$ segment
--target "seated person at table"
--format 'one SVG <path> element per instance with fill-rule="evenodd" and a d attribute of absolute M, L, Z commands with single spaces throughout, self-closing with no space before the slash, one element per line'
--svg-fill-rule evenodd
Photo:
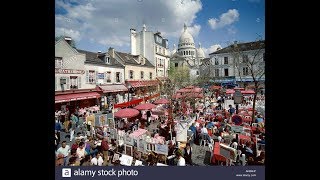
<path fill-rule="evenodd" d="M 67 161 L 66 161 L 69 154 L 70 148 L 70 146 L 66 144 L 66 141 L 63 141 L 61 147 L 57 150 L 56 154 L 58 158 L 63 158 L 64 160 L 64 167 L 67 163 Z"/>
<path fill-rule="evenodd" d="M 86 155 L 82 164 L 79 165 L 83 166 L 91 166 L 91 156 L 90 155 Z"/>
<path fill-rule="evenodd" d="M 265 153 L 266 152 L 262 151 L 259 156 L 255 158 L 255 163 L 253 164 L 258 165 L 264 165 L 265 157 Z"/>
<path fill-rule="evenodd" d="M 207 128 L 210 129 L 214 127 L 215 126 L 212 119 L 211 119 L 209 123 L 207 124 Z"/>
<path fill-rule="evenodd" d="M 80 165 L 77 161 L 77 157 L 71 157 L 69 160 L 68 166 L 79 166 Z"/>
<path fill-rule="evenodd" d="M 201 125 L 201 132 L 200 133 L 205 140 L 208 140 L 208 142 L 211 142 L 211 139 L 209 135 L 208 134 L 207 128 L 205 126 Z"/>
<path fill-rule="evenodd" d="M 70 158 L 75 157 L 77 160 L 77 157 L 76 150 L 72 149 L 70 153 L 71 154 L 67 156 L 66 161 L 67 165 L 68 165 Z"/>
<path fill-rule="evenodd" d="M 94 154 L 98 153 L 97 145 L 94 140 L 93 137 L 89 137 L 88 141 L 89 139 L 88 143 L 90 144 L 90 152 L 89 150 L 90 154 L 91 155 L 96 155 Z"/>
<path fill-rule="evenodd" d="M 96 153 L 98 154 L 92 158 L 91 161 L 91 165 L 96 166 L 102 166 L 104 161 L 102 157 L 102 153 L 98 152 L 100 153 Z"/>
<path fill-rule="evenodd" d="M 76 153 L 79 159 L 82 160 L 83 160 L 83 159 L 87 154 L 85 150 L 85 143 L 84 142 L 80 142 L 79 145 L 79 146 L 76 151 Z"/>
<path fill-rule="evenodd" d="M 196 129 L 195 123 L 191 123 L 193 124 L 188 128 L 195 134 L 193 135 L 196 135 L 197 127 Z"/>
<path fill-rule="evenodd" d="M 261 115 L 258 115 L 258 116 L 255 121 L 257 124 L 258 122 L 259 127 L 264 127 L 264 121 Z"/>
<path fill-rule="evenodd" d="M 186 162 L 182 155 L 182 151 L 179 149 L 178 149 L 175 154 L 176 156 L 177 162 L 177 166 L 185 166 L 186 164 Z"/>
<path fill-rule="evenodd" d="M 245 151 L 244 152 L 247 158 L 248 157 L 249 159 L 249 157 L 253 157 L 254 156 L 251 143 L 250 142 L 246 142 L 244 149 Z"/>
<path fill-rule="evenodd" d="M 187 143 L 185 149 L 184 147 L 184 151 L 183 153 L 186 164 L 191 165 L 192 165 L 192 146 L 191 148 L 190 143 Z"/>

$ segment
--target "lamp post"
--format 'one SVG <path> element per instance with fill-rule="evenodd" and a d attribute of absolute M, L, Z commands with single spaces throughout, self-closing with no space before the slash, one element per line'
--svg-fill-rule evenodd
<path fill-rule="evenodd" d="M 129 103 L 129 96 L 130 98 L 129 94 L 131 90 L 132 87 L 130 83 L 127 83 L 128 92 L 128 96 L 127 101 Z M 129 104 L 127 105 L 129 106 Z"/>

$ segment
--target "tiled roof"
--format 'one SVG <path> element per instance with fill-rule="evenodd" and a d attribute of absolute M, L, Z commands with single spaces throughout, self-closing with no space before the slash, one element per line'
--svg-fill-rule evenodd
<path fill-rule="evenodd" d="M 237 51 L 246 51 L 260 49 L 264 49 L 265 47 L 265 41 L 263 40 L 259 41 L 258 41 L 243 43 L 237 43 L 236 46 L 238 48 Z M 227 47 L 214 52 L 209 54 L 209 55 L 216 54 L 229 53 L 234 52 L 234 45 L 236 44 L 232 44 Z"/>
<path fill-rule="evenodd" d="M 139 66 L 150 67 L 154 68 L 154 67 L 147 59 L 146 57 L 145 60 L 145 64 L 142 65 L 137 62 L 139 57 L 139 55 L 133 55 L 126 53 L 115 51 L 115 54 L 118 55 L 124 64 L 127 64 Z"/>
<path fill-rule="evenodd" d="M 112 66 L 123 67 L 116 59 L 111 57 L 108 53 L 102 53 L 92 52 L 84 50 L 77 49 L 78 52 L 81 53 L 86 54 L 86 59 L 85 63 L 95 64 L 99 65 L 108 66 Z M 110 59 L 110 63 L 108 63 L 108 64 L 104 62 L 104 57 L 105 59 L 106 54 L 108 55 Z"/>

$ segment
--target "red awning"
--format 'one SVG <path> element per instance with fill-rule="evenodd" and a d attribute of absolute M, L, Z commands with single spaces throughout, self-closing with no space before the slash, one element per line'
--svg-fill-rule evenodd
<path fill-rule="evenodd" d="M 82 93 L 68 94 L 56 95 L 55 98 L 55 103 L 67 102 L 72 101 L 87 99 L 91 99 L 100 97 L 100 94 L 96 92 L 88 92 L 86 93 Z"/>
<path fill-rule="evenodd" d="M 128 90 L 125 85 L 121 84 L 118 84 L 114 85 L 102 85 L 98 87 L 102 89 L 101 90 L 105 93 L 111 92 L 115 92 L 128 91 Z"/>
<path fill-rule="evenodd" d="M 116 104 L 114 106 L 115 110 L 116 108 L 120 108 L 127 107 L 132 105 L 136 105 L 142 102 L 144 100 L 142 99 L 133 99 L 135 100 L 130 100 L 132 101 Z"/>
<path fill-rule="evenodd" d="M 232 89 L 227 89 L 226 92 L 226 94 L 232 94 L 236 92 Z"/>
<path fill-rule="evenodd" d="M 128 84 L 129 82 L 131 86 L 134 87 L 139 87 L 154 86 L 159 85 L 159 81 L 157 80 L 147 80 L 145 81 L 127 81 Z"/>

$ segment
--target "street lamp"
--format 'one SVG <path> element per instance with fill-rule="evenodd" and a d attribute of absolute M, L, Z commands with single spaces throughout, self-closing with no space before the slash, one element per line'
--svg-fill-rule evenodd
<path fill-rule="evenodd" d="M 128 101 L 129 103 L 129 94 L 131 90 L 132 86 L 130 83 L 127 83 L 128 95 L 127 103 Z"/>

